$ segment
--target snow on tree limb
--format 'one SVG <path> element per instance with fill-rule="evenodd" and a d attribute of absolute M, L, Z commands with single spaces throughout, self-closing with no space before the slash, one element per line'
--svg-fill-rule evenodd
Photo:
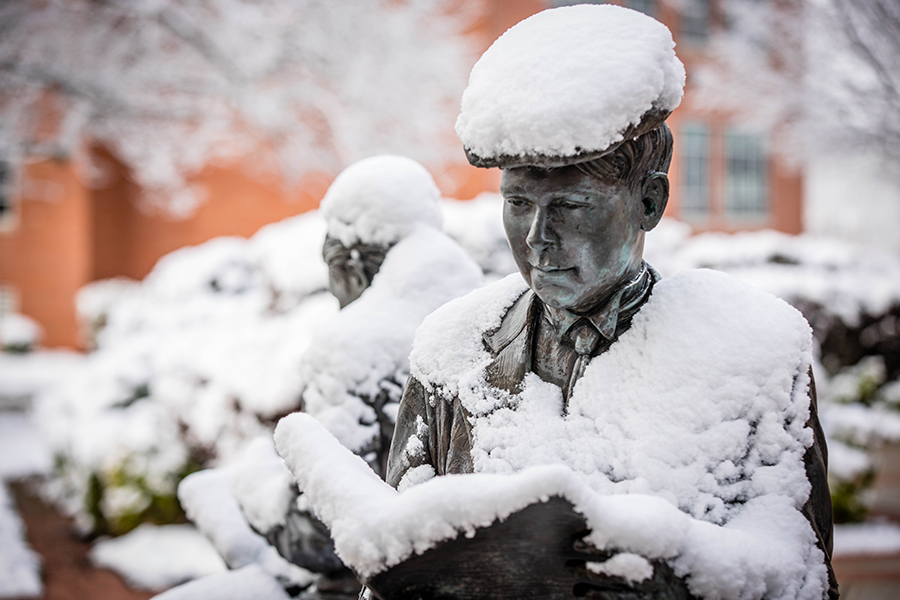
<path fill-rule="evenodd" d="M 144 192 L 143 204 L 185 217 L 202 201 L 202 194 L 190 184 L 191 177 L 207 165 L 253 155 L 251 170 L 278 175 L 286 185 L 297 185 L 308 172 L 332 172 L 367 155 L 382 152 L 404 153 L 430 165 L 462 159 L 448 134 L 472 57 L 462 32 L 478 6 L 475 0 L 451 14 L 443 2 L 362 0 L 351 5 L 320 0 L 246 2 L 242 0 L 138 0 L 11 0 L 0 5 L 0 131 L 8 141 L 1 157 L 15 166 L 30 158 L 77 157 L 91 144 L 102 144 L 123 162 Z"/>
<path fill-rule="evenodd" d="M 791 158 L 800 160 L 823 151 L 872 151 L 895 163 L 900 155 L 900 6 L 893 0 L 824 0 L 813 2 L 752 2 L 748 0 L 731 0 L 725 4 L 729 23 L 712 41 L 709 55 L 717 58 L 696 72 L 697 97 L 705 108 L 738 112 L 750 124 L 776 132 L 780 142 L 779 151 Z"/>

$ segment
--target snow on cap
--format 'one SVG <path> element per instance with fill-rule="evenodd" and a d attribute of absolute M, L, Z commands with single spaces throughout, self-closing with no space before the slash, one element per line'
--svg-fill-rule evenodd
<path fill-rule="evenodd" d="M 381 155 L 364 159 L 348 167 L 338 175 L 323 198 L 320 208 L 328 223 L 328 234 L 348 247 L 358 243 L 388 245 L 396 242 L 409 234 L 421 223 L 440 229 L 442 222 L 439 202 L 440 193 L 430 173 L 419 163 L 409 158 L 391 155 Z"/>
<path fill-rule="evenodd" d="M 659 126 L 681 101 L 685 79 L 685 68 L 675 54 L 673 36 L 663 24 L 639 12 L 613 5 L 579 5 L 545 10 L 513 26 L 492 44 L 472 69 L 456 127 L 470 163 L 476 166 L 506 168 L 525 165 L 552 167 L 592 160 L 615 150 L 624 140 L 636 137 Z"/>

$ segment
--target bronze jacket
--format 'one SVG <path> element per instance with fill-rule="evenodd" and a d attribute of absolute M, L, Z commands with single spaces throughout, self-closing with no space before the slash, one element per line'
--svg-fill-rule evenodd
<path fill-rule="evenodd" d="M 389 456 L 386 481 L 396 488 L 410 469 L 430 465 L 436 475 L 473 473 L 471 450 L 473 442 L 469 415 L 458 398 L 436 398 L 414 377 L 409 378 L 403 393 Z M 517 392 L 526 374 L 531 371 L 536 318 L 542 306 L 533 291 L 527 290 L 506 312 L 499 328 L 483 335 L 483 342 L 493 359 L 486 371 L 488 383 L 495 388 Z M 818 420 L 815 385 L 811 377 L 809 386 L 810 416 L 807 425 L 814 432 L 814 443 L 804 455 L 806 471 L 812 489 L 803 511 L 818 538 L 818 545 L 825 554 L 830 583 L 829 598 L 838 598 L 837 585 L 830 562 L 833 532 L 831 499 L 827 479 L 827 450 L 824 436 Z M 424 442 L 424 451 L 412 457 L 405 449 L 413 436 Z M 616 338 L 630 327 L 631 318 L 622 318 L 616 332 Z"/>

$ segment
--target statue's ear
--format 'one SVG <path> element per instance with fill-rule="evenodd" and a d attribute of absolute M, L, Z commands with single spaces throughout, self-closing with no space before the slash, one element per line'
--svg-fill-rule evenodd
<path fill-rule="evenodd" d="M 658 224 L 662 217 L 669 197 L 669 183 L 667 175 L 661 172 L 652 172 L 644 179 L 642 187 L 642 201 L 644 210 L 641 225 L 642 231 L 650 231 Z"/>

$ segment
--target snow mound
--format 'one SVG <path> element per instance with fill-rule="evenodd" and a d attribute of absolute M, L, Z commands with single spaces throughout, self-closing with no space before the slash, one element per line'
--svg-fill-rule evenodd
<path fill-rule="evenodd" d="M 5 350 L 23 352 L 32 350 L 39 344 L 43 333 L 39 324 L 31 318 L 21 314 L 13 313 L 0 317 L 0 350 Z"/>
<path fill-rule="evenodd" d="M 502 223 L 503 199 L 499 193 L 484 192 L 473 199 L 465 201 L 447 198 L 442 200 L 442 209 L 444 221 L 444 231 L 461 245 L 481 267 L 486 276 L 493 280 L 519 271 L 511 252 Z"/>
<path fill-rule="evenodd" d="M 681 101 L 685 79 L 684 67 L 675 55 L 672 35 L 664 25 L 641 13 L 613 5 L 580 5 L 543 11 L 515 25 L 494 42 L 473 68 L 455 128 L 468 153 L 489 161 L 509 157 L 534 155 L 567 157 L 604 150 L 623 139 L 624 131 L 641 122 L 642 116 L 651 110 L 664 115 L 671 112 Z"/>
<path fill-rule="evenodd" d="M 250 565 L 243 568 L 218 574 L 211 575 L 182 585 L 156 596 L 151 600 L 291 600 L 279 583 L 270 575 L 256 565 Z"/>
<path fill-rule="evenodd" d="M 402 156 L 382 155 L 362 160 L 346 168 L 332 183 L 321 203 L 320 209 L 328 223 L 328 235 L 340 240 L 344 246 L 350 247 L 358 243 L 381 245 L 389 245 L 408 235 L 419 224 L 426 224 L 440 230 L 442 224 L 439 201 L 440 193 L 430 173 L 416 161 Z"/>
<path fill-rule="evenodd" d="M 211 544 L 191 525 L 154 526 L 146 524 L 119 538 L 103 540 L 95 544 L 90 553 L 90 557 L 95 564 L 118 572 L 133 587 L 143 589 L 161 589 L 225 570 L 225 564 Z"/>
<path fill-rule="evenodd" d="M 46 474 L 51 470 L 52 460 L 49 450 L 31 416 L 27 413 L 9 412 L 0 412 L 0 480 L 5 480 L 25 477 L 38 474 Z"/>
<path fill-rule="evenodd" d="M 868 523 L 836 525 L 834 531 L 834 556 L 848 556 L 894 554 L 900 553 L 900 525 L 888 522 L 870 522 Z"/>

